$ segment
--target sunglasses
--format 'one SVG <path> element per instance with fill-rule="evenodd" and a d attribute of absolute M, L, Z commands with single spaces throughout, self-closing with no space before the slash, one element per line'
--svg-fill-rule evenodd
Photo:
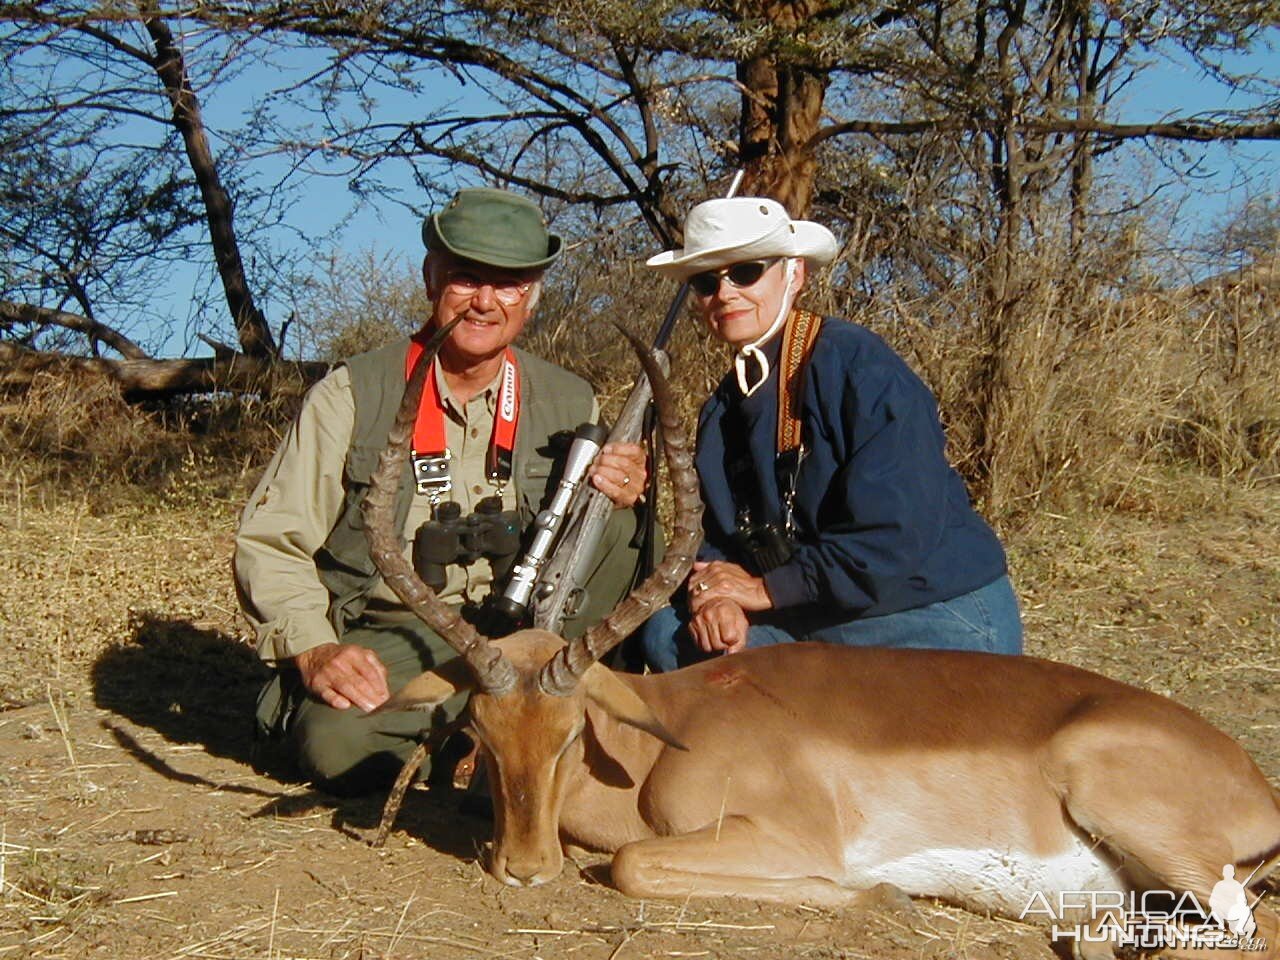
<path fill-rule="evenodd" d="M 741 262 L 719 270 L 704 271 L 693 275 L 688 279 L 688 284 L 696 295 L 705 298 L 713 296 L 718 292 L 722 279 L 727 279 L 734 288 L 747 288 L 758 282 L 766 271 L 776 262 L 778 258 Z"/>

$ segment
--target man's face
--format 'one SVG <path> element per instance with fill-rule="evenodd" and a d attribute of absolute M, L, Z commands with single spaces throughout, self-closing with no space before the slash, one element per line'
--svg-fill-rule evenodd
<path fill-rule="evenodd" d="M 445 255 L 429 254 L 424 263 L 424 281 L 434 306 L 433 319 L 435 328 L 445 326 L 457 317 L 463 318 L 441 350 L 445 357 L 466 366 L 482 363 L 502 353 L 522 331 L 536 304 L 536 285 L 541 278 L 541 271 L 516 271 L 493 267 Z"/>
<path fill-rule="evenodd" d="M 691 279 L 695 299 L 707 324 L 715 335 L 735 347 L 740 347 L 755 341 L 767 331 L 777 316 L 788 290 L 784 258 L 768 261 L 748 261 L 704 273 Z M 805 279 L 805 263 L 797 259 L 793 284 L 797 291 Z"/>

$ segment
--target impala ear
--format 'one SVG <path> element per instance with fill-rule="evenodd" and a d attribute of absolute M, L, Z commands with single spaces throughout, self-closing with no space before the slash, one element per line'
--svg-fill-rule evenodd
<path fill-rule="evenodd" d="M 689 749 L 668 731 L 645 701 L 613 672 L 599 663 L 590 666 L 582 677 L 581 684 L 586 697 L 616 720 L 645 731 L 668 745 L 681 750 Z"/>
<path fill-rule="evenodd" d="M 474 689 L 476 680 L 465 660 L 459 656 L 411 680 L 385 702 L 370 712 L 368 716 L 385 712 L 415 710 L 430 711 L 460 691 Z"/>

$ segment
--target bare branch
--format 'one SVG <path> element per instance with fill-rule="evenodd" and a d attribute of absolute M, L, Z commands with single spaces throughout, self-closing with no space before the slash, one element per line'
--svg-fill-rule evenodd
<path fill-rule="evenodd" d="M 1210 121 L 1182 120 L 1140 124 L 1124 124 L 1082 119 L 1061 118 L 1057 119 L 1029 118 L 1016 121 L 1016 127 L 1025 131 L 1044 134 L 1057 133 L 1094 133 L 1101 137 L 1119 140 L 1123 139 L 1156 138 L 1188 141 L 1219 142 L 1280 139 L 1280 122 L 1238 123 Z M 861 120 L 851 120 L 829 125 L 818 131 L 807 143 L 810 149 L 832 138 L 857 133 L 885 136 L 911 135 L 920 133 L 985 129 L 991 132 L 997 128 L 995 123 L 978 125 L 970 118 L 952 116 L 944 118 L 911 120 L 892 122 Z"/>
<path fill-rule="evenodd" d="M 11 301 L 0 301 L 0 325 L 9 325 L 15 323 L 26 323 L 36 325 L 54 325 L 84 333 L 91 341 L 100 342 L 115 350 L 127 359 L 148 359 L 148 354 L 125 335 L 95 320 L 75 314 L 29 304 L 16 303 Z"/>

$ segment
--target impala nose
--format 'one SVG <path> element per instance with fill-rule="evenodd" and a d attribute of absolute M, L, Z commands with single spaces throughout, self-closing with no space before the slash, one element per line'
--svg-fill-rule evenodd
<path fill-rule="evenodd" d="M 516 860 L 509 859 L 503 866 L 504 882 L 512 886 L 535 886 L 545 882 L 548 878 L 546 871 L 546 863 L 539 858 L 528 858 Z"/>
<path fill-rule="evenodd" d="M 524 887 L 540 885 L 554 879 L 559 873 L 562 867 L 562 860 L 557 847 L 554 851 L 533 849 L 517 851 L 505 856 L 498 854 L 491 865 L 491 871 L 495 877 L 508 885 Z"/>

